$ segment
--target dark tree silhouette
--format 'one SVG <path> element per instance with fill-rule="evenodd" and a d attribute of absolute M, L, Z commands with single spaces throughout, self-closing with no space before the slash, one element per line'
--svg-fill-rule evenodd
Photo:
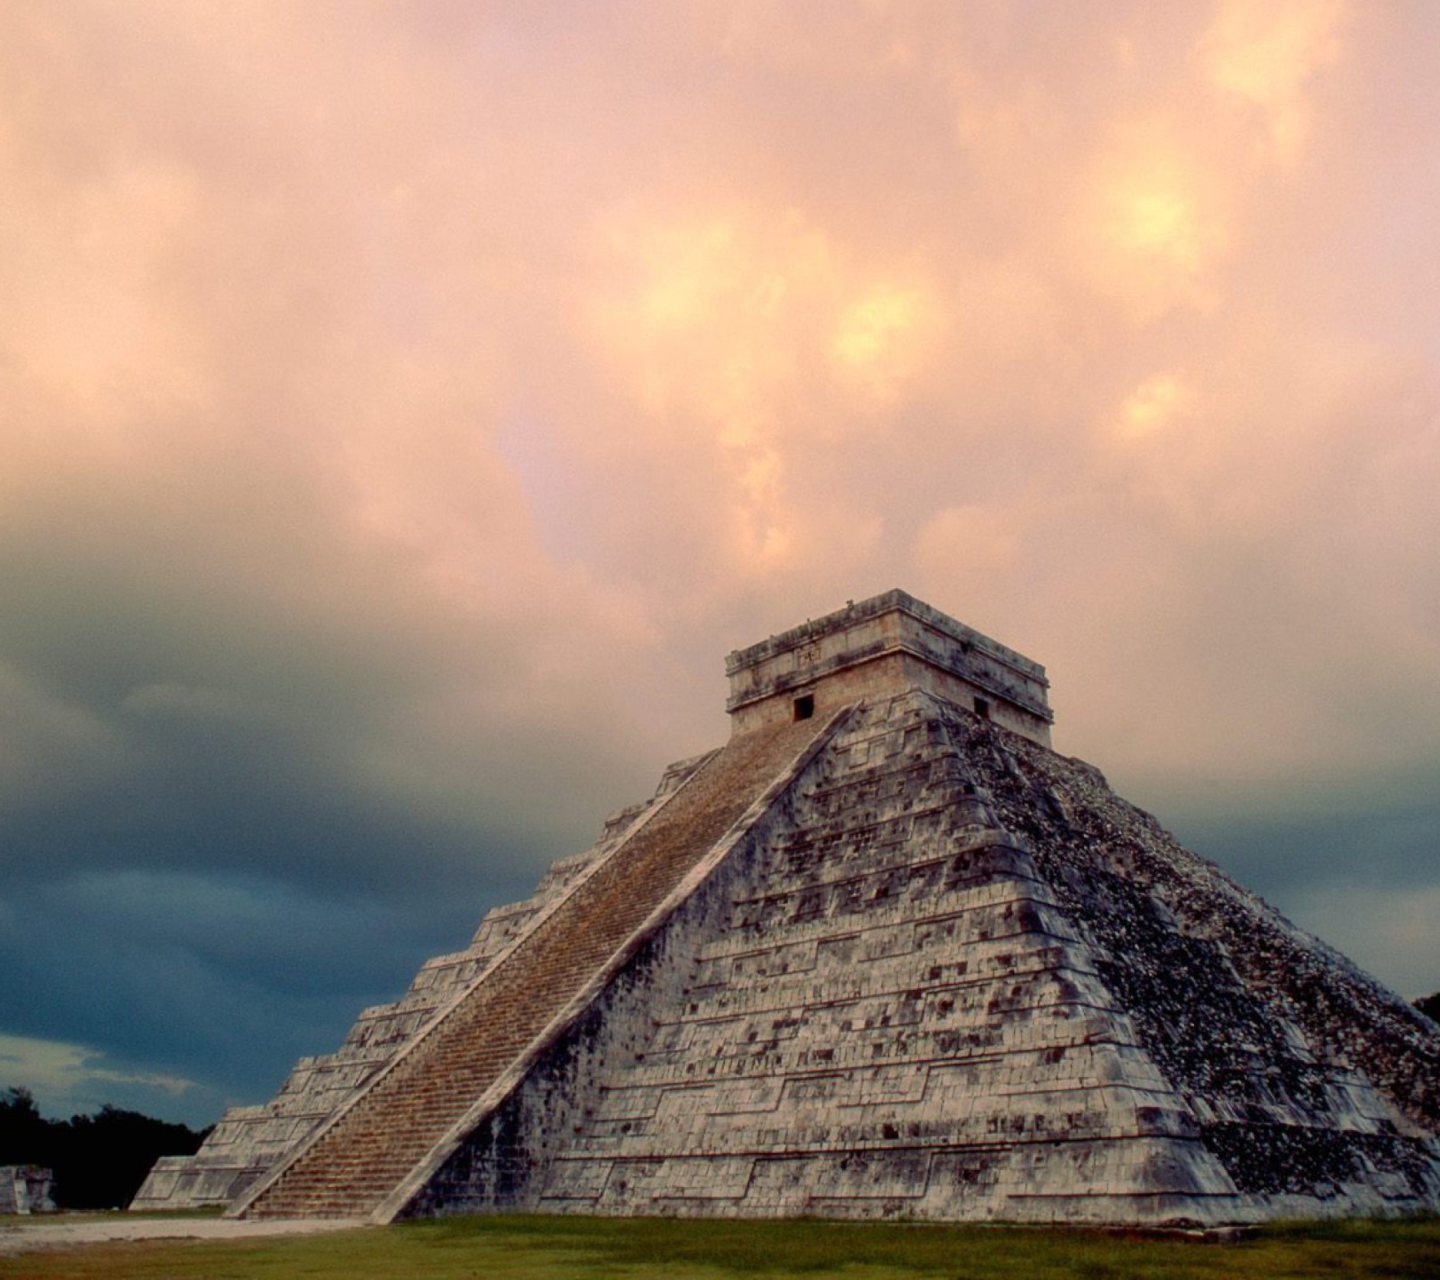
<path fill-rule="evenodd" d="M 32 1094 L 24 1088 L 9 1088 L 0 1099 L 0 1165 L 21 1164 L 49 1164 L 48 1158 L 53 1152 L 50 1129 L 52 1125 L 41 1117 Z"/>
<path fill-rule="evenodd" d="M 161 1155 L 194 1153 L 209 1131 L 195 1132 L 185 1125 L 167 1122 L 107 1105 L 92 1115 L 75 1115 L 68 1121 L 44 1120 L 28 1090 L 12 1088 L 0 1095 L 0 1164 L 36 1164 L 51 1168 L 55 1176 L 54 1197 L 60 1208 L 81 1209 L 123 1207 L 133 1197 L 156 1158 Z"/>
<path fill-rule="evenodd" d="M 1417 999 L 1414 1003 L 1419 1010 L 1436 1022 L 1440 1022 L 1440 992 Z"/>

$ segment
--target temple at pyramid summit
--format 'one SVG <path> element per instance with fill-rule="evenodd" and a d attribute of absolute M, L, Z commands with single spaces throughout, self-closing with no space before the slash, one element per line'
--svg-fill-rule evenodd
<path fill-rule="evenodd" d="M 796 1216 L 1187 1226 L 1440 1208 L 1440 1026 L 1175 841 L 1152 817 L 1115 796 L 1096 767 L 1054 752 L 1045 669 L 901 591 L 890 591 L 728 655 L 730 739 L 722 748 L 669 766 L 651 799 L 610 816 L 593 848 L 553 864 L 530 899 L 489 912 L 466 949 L 427 961 L 399 1001 L 364 1010 L 337 1052 L 301 1060 L 269 1104 L 229 1110 L 196 1156 L 159 1161 L 132 1208 L 224 1203 L 234 1217 L 367 1216 L 373 1221 L 464 1212 Z"/>

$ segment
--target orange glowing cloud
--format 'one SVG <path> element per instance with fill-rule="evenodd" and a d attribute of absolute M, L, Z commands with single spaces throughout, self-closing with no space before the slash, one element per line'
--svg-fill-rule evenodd
<path fill-rule="evenodd" d="M 1207 167 L 1205 154 L 1179 130 L 1154 120 L 1118 126 L 1098 159 L 1079 203 L 1080 226 L 1075 248 L 1091 285 L 1120 302 L 1135 320 L 1146 324 L 1178 306 L 1210 310 L 1221 298 L 1215 273 L 1226 257 L 1231 243 L 1229 175 Z"/>
<path fill-rule="evenodd" d="M 797 454 L 818 444 L 830 447 L 858 431 L 884 431 L 883 411 L 893 406 L 934 355 L 943 318 L 939 296 L 918 270 L 866 265 L 857 253 L 796 210 L 771 216 L 751 208 L 705 217 L 619 219 L 607 231 L 603 280 L 587 301 L 585 333 L 597 356 L 632 405 L 635 429 L 666 434 L 692 432 L 694 446 L 717 461 L 730 495 L 726 520 L 729 562 L 746 574 L 801 565 L 827 541 L 833 518 L 793 502 L 787 476 Z M 859 540 L 871 543 L 878 530 L 874 525 Z M 851 521 L 852 538 L 865 524 Z"/>
<path fill-rule="evenodd" d="M 1199 52 L 1213 86 L 1256 111 L 1264 131 L 1267 153 L 1281 164 L 1292 165 L 1299 160 L 1310 126 L 1309 82 L 1320 70 L 1335 63 L 1340 55 L 1340 36 L 1348 7 L 1344 0 L 1281 0 L 1259 5 L 1242 0 L 1224 0 L 1200 43 Z"/>
<path fill-rule="evenodd" d="M 928 359 L 932 357 L 943 332 L 943 305 L 933 290 L 921 282 L 908 286 L 880 285 L 843 309 L 838 318 L 831 346 L 833 360 L 842 381 L 873 400 L 878 407 L 889 407 L 901 396 Z"/>
<path fill-rule="evenodd" d="M 1123 440 L 1143 439 L 1173 426 L 1177 418 L 1189 409 L 1193 396 L 1186 384 L 1176 374 L 1165 372 L 1155 374 L 1145 380 L 1126 399 L 1111 429 L 1115 436 Z"/>

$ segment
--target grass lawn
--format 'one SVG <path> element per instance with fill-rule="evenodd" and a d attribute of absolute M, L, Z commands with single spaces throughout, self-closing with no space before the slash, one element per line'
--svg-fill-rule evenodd
<path fill-rule="evenodd" d="M 750 1222 L 658 1219 L 601 1219 L 509 1216 L 453 1219 L 298 1238 L 223 1243 L 175 1242 L 110 1244 L 0 1259 L 0 1277 L 152 1278 L 170 1280 L 240 1280 L 299 1277 L 329 1280 L 401 1276 L 454 1280 L 547 1280 L 552 1277 L 603 1277 L 607 1280 L 722 1280 L 727 1277 L 843 1277 L 847 1280 L 1019 1280 L 1220 1277 L 1440 1277 L 1440 1219 L 1298 1225 L 1269 1228 L 1236 1244 L 1216 1244 L 1059 1230 L 782 1221 Z"/>

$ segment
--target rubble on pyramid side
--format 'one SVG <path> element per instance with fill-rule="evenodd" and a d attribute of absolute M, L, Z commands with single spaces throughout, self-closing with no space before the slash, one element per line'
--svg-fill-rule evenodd
<path fill-rule="evenodd" d="M 268 1104 L 230 1107 L 195 1155 L 160 1157 L 131 1203 L 131 1209 L 177 1209 L 230 1204 L 267 1171 L 290 1154 L 383 1069 L 446 1004 L 473 983 L 543 909 L 561 895 L 594 862 L 608 855 L 623 839 L 629 828 L 669 795 L 705 759 L 704 755 L 673 762 L 666 770 L 652 798 L 609 814 L 594 846 L 552 862 L 531 896 L 486 912 L 467 949 L 427 959 L 400 1000 L 363 1009 L 339 1048 L 333 1053 L 300 1058 Z"/>

